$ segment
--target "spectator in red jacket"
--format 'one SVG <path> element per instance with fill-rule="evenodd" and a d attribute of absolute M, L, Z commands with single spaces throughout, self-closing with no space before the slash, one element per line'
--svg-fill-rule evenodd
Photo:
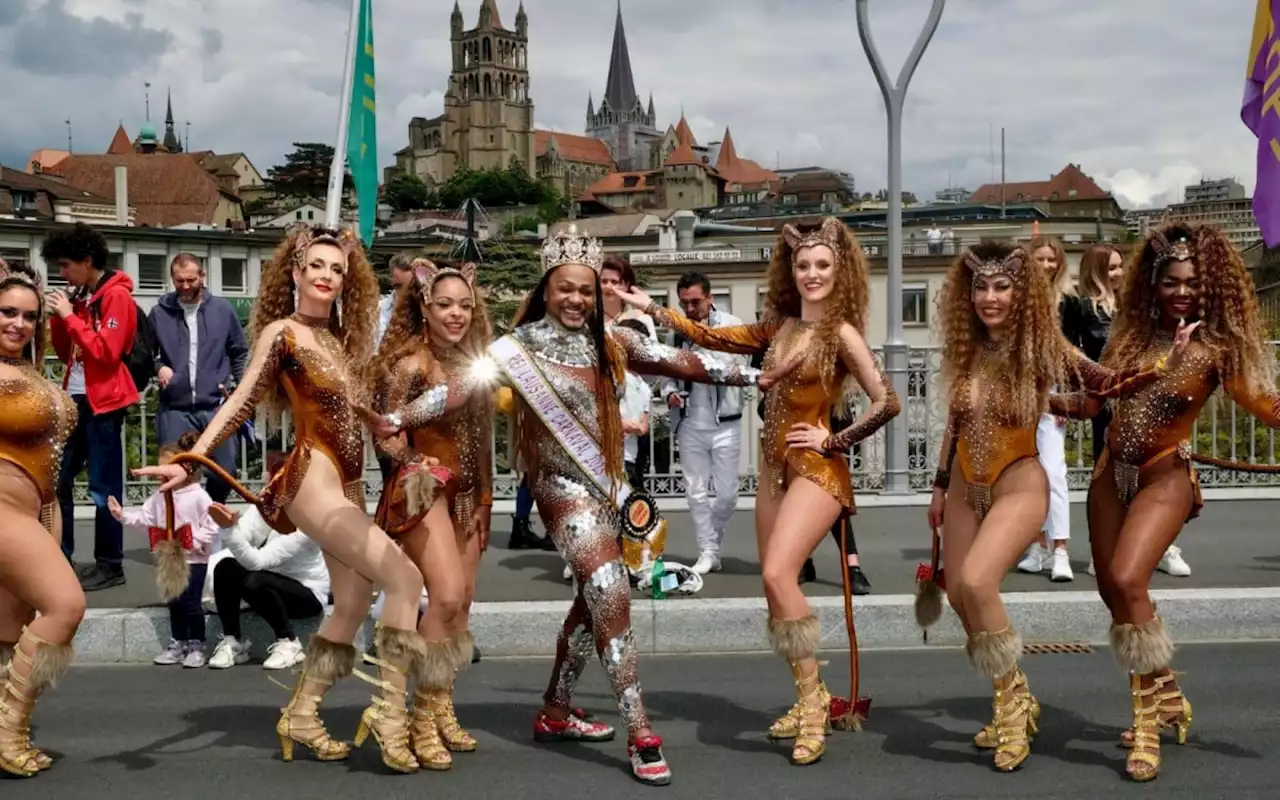
<path fill-rule="evenodd" d="M 70 560 L 74 552 L 74 527 L 73 482 L 87 463 L 89 492 L 96 508 L 94 562 L 77 568 L 85 592 L 123 585 L 123 527 L 108 510 L 108 497 L 124 497 L 124 469 L 121 431 L 127 408 L 141 399 L 126 363 L 126 355 L 133 349 L 138 313 L 132 294 L 133 282 L 127 274 L 107 268 L 108 249 L 103 235 L 83 223 L 51 232 L 42 245 L 41 255 L 50 274 L 56 270 L 72 289 L 70 295 L 57 289 L 48 293 L 51 340 L 58 357 L 66 366 L 63 388 L 74 399 L 79 414 L 76 429 L 68 440 L 63 453 L 58 492 L 62 521 L 62 549 Z"/>

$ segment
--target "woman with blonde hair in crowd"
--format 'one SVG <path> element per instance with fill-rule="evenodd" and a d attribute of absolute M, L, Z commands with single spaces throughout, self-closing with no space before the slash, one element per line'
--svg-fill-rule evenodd
<path fill-rule="evenodd" d="M 1110 244 L 1103 243 L 1090 246 L 1082 256 L 1079 271 L 1079 346 L 1091 360 L 1100 361 L 1109 337 L 1112 321 L 1116 314 L 1124 278 L 1124 257 L 1118 248 Z M 1093 463 L 1097 463 L 1106 444 L 1106 431 L 1112 417 L 1111 407 L 1104 404 L 1091 419 Z M 1172 576 L 1182 577 L 1189 576 L 1191 571 L 1178 546 L 1170 545 L 1157 568 Z M 1091 556 L 1087 572 L 1095 576 L 1095 566 Z"/>
<path fill-rule="evenodd" d="M 1068 477 L 1065 448 L 1066 440 L 1066 420 L 1045 412 L 1039 419 L 1036 436 L 1039 459 L 1048 480 L 1050 494 L 1048 512 L 1042 528 L 1044 540 L 1031 545 L 1017 567 L 1021 571 L 1031 573 L 1050 572 L 1052 581 L 1071 581 L 1074 577 L 1069 560 L 1070 515 Z M 1056 237 L 1037 234 L 1025 249 L 1034 265 L 1046 273 L 1062 332 L 1070 344 L 1080 346 L 1079 304 L 1062 245 Z"/>

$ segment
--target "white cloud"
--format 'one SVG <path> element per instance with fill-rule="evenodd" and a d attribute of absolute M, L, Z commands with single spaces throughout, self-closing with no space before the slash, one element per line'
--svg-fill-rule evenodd
<path fill-rule="evenodd" d="M 973 189 L 1000 171 L 992 163 L 991 132 L 1006 127 L 1008 179 L 1042 179 L 1073 161 L 1134 206 L 1176 195 L 1183 179 L 1232 175 L 1252 189 L 1256 143 L 1238 118 L 1253 4 L 1242 0 L 1220 3 L 1206 16 L 1201 0 L 1115 3 L 1110 0 L 952 0 L 912 82 L 904 114 L 904 187 L 926 198 L 950 181 Z M 247 152 L 263 171 L 299 141 L 332 140 L 349 5 L 342 0 L 9 0 L 0 19 L 0 61 L 6 70 L 5 114 L 0 115 L 0 161 L 17 166 L 34 148 L 64 146 L 66 117 L 72 117 L 78 150 L 104 151 L 119 120 L 134 134 L 142 122 L 144 81 L 152 81 L 153 121 L 163 117 L 163 91 L 171 86 L 178 125 L 190 119 L 192 147 Z M 645 99 L 652 90 L 661 126 L 677 121 L 682 105 L 699 140 L 718 139 L 729 125 L 740 152 L 770 166 L 824 165 L 851 171 L 863 191 L 885 185 L 885 117 L 880 93 L 858 41 L 853 3 L 842 0 L 627 0 L 623 7 L 638 93 Z M 602 0 L 524 0 L 530 23 L 531 89 L 539 127 L 581 132 L 588 95 L 603 92 L 616 5 Z M 381 162 L 405 145 L 408 119 L 440 113 L 450 62 L 448 0 L 375 0 Z M 896 76 L 929 7 L 928 0 L 871 3 L 872 31 L 891 75 Z M 90 35 L 112 59 L 76 59 L 66 52 L 67 34 Z M 498 0 L 503 24 L 513 26 L 518 0 Z M 463 0 L 467 28 L 475 23 L 480 0 Z"/>

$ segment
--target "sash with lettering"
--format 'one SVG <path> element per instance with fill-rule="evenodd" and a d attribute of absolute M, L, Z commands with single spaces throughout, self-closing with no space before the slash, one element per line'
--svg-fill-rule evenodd
<path fill-rule="evenodd" d="M 598 442 L 586 428 L 571 412 L 543 373 L 536 361 L 513 336 L 504 336 L 491 344 L 488 351 L 511 384 L 531 410 L 556 438 L 564 450 L 608 498 L 613 491 L 614 482 L 605 470 L 605 459 Z M 647 545 L 649 559 L 657 559 L 665 547 L 666 522 L 658 513 L 656 503 L 647 493 L 633 490 L 627 483 L 617 483 L 616 502 L 622 521 L 623 555 L 628 568 L 637 569 L 644 560 L 644 551 Z"/>

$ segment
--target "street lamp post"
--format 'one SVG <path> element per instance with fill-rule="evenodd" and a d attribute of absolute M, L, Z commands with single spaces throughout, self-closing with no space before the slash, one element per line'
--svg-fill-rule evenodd
<path fill-rule="evenodd" d="M 946 0 L 934 0 L 928 17 L 898 77 L 896 84 L 892 83 L 873 41 L 868 19 L 867 0 L 856 0 L 856 15 L 860 39 L 883 95 L 888 121 L 888 212 L 887 216 L 888 238 L 888 333 L 884 348 L 885 366 L 895 390 L 905 405 L 908 401 L 908 369 L 909 349 L 904 337 L 903 318 L 903 245 L 901 187 L 901 149 L 903 105 L 909 82 L 938 25 Z M 886 432 L 885 494 L 906 494 L 910 492 L 909 478 L 908 417 L 903 413 L 890 422 Z"/>

